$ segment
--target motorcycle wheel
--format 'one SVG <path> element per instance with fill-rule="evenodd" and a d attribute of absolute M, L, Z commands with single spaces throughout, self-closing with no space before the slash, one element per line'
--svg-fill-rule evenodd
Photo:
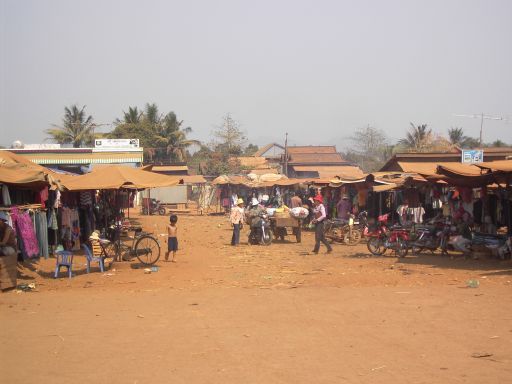
<path fill-rule="evenodd" d="M 271 230 L 270 229 L 266 231 L 265 232 L 265 236 L 262 236 L 262 237 L 260 241 L 261 245 L 265 245 L 267 246 L 271 244 L 272 242 L 273 235 Z"/>
<path fill-rule="evenodd" d="M 166 214 L 166 210 L 165 207 L 159 207 L 158 211 L 159 215 L 163 215 L 162 216 Z"/>
<path fill-rule="evenodd" d="M 367 247 L 371 254 L 375 255 L 376 256 L 380 256 L 385 252 L 385 248 L 380 238 L 376 237 L 370 237 L 367 243 Z"/>
<path fill-rule="evenodd" d="M 406 241 L 405 241 L 402 239 L 398 238 L 397 240 L 396 247 L 396 251 L 397 255 L 401 258 L 405 257 L 408 253 L 408 247 Z"/>
<path fill-rule="evenodd" d="M 358 245 L 361 239 L 361 235 L 360 231 L 356 229 L 352 229 L 352 236 L 349 236 L 348 232 L 346 233 L 345 238 L 345 244 L 352 246 Z"/>

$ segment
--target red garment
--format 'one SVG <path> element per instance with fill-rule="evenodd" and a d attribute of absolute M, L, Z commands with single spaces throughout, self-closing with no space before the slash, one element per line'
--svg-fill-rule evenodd
<path fill-rule="evenodd" d="M 323 196 L 319 194 L 315 196 L 314 199 L 316 201 L 318 201 L 323 204 Z"/>

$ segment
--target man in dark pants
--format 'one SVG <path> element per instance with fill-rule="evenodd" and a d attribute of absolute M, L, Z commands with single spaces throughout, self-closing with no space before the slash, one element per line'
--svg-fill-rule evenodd
<path fill-rule="evenodd" d="M 324 221 L 326 218 L 326 213 L 325 208 L 323 204 L 323 197 L 319 194 L 314 197 L 314 205 L 313 214 L 314 218 L 311 222 L 315 224 L 315 245 L 312 253 L 318 254 L 321 241 L 327 248 L 327 253 L 332 253 L 332 248 L 325 238 L 324 233 Z"/>
<path fill-rule="evenodd" d="M 244 202 L 243 199 L 239 198 L 236 206 L 232 208 L 230 216 L 230 220 L 233 227 L 233 233 L 231 243 L 232 246 L 238 246 L 240 241 L 240 229 L 243 224 L 244 212 L 243 206 Z"/>

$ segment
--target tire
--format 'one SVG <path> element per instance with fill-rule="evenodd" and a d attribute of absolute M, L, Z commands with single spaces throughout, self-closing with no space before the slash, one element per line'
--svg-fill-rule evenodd
<path fill-rule="evenodd" d="M 160 256 L 160 246 L 157 240 L 151 236 L 146 235 L 139 238 L 135 244 L 134 251 L 137 258 L 142 264 L 147 265 L 151 265 L 157 262 Z"/>
<path fill-rule="evenodd" d="M 396 247 L 396 252 L 399 257 L 402 258 L 406 257 L 406 256 L 408 253 L 408 246 L 406 241 L 398 237 Z"/>
<path fill-rule="evenodd" d="M 164 216 L 166 213 L 166 211 L 165 207 L 159 207 L 158 211 L 159 215 Z"/>
<path fill-rule="evenodd" d="M 352 246 L 358 245 L 361 240 L 361 233 L 360 231 L 356 229 L 352 229 L 352 235 L 350 238 L 348 231 L 345 236 L 345 244 Z"/>
<path fill-rule="evenodd" d="M 261 238 L 260 243 L 261 245 L 265 245 L 268 246 L 272 243 L 273 237 L 273 235 L 272 230 L 268 229 L 269 230 L 265 231 L 265 236 Z"/>
<path fill-rule="evenodd" d="M 370 237 L 367 243 L 367 247 L 370 253 L 376 256 L 380 256 L 385 252 L 385 248 L 383 244 L 381 239 L 378 237 Z"/>

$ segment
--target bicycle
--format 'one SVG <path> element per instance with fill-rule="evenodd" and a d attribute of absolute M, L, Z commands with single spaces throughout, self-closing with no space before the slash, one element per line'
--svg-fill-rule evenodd
<path fill-rule="evenodd" d="M 127 256 L 130 262 L 135 256 L 143 265 L 153 265 L 160 259 L 160 246 L 158 241 L 151 233 L 142 231 L 142 228 L 129 228 L 128 231 L 132 231 L 134 232 L 133 236 L 127 236 L 132 240 L 130 246 L 121 240 L 121 232 L 123 228 L 122 226 L 112 226 L 110 229 L 109 244 L 104 245 L 104 250 L 107 257 L 113 257 L 115 261 L 127 260 L 123 257 Z"/>

